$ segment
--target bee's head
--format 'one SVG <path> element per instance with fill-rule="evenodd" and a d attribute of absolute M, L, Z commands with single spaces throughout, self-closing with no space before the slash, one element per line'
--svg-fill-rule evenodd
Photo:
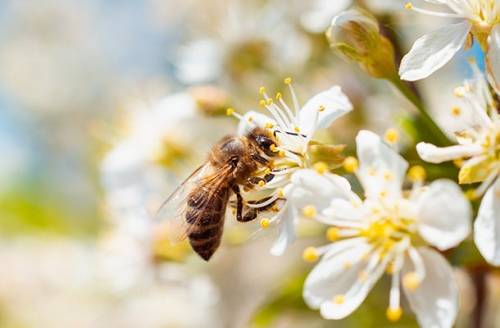
<path fill-rule="evenodd" d="M 266 155 L 270 156 L 274 156 L 275 152 L 271 149 L 277 144 L 272 134 L 268 130 L 261 128 L 257 127 L 250 131 L 247 136 L 250 140 L 256 144 L 258 148 L 262 150 Z"/>

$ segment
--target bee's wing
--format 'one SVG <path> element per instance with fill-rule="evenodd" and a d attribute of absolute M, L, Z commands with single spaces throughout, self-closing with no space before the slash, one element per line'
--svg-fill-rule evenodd
<path fill-rule="evenodd" d="M 200 183 L 210 170 L 210 165 L 207 163 L 197 168 L 194 172 L 179 185 L 162 204 L 155 215 L 155 221 L 158 226 L 159 230 L 165 232 L 165 233 L 171 243 L 177 243 L 186 238 L 187 232 L 189 226 L 185 220 L 187 197 L 189 193 L 197 183 Z"/>

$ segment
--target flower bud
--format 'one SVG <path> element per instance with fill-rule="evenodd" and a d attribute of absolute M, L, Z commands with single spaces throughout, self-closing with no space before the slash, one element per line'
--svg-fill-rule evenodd
<path fill-rule="evenodd" d="M 326 34 L 331 47 L 342 57 L 348 60 L 355 61 L 370 75 L 377 78 L 393 78 L 396 73 L 396 69 L 394 61 L 394 50 L 392 44 L 387 38 L 380 34 L 378 23 L 374 16 L 362 9 L 351 9 L 342 12 L 333 18 L 331 25 Z"/>

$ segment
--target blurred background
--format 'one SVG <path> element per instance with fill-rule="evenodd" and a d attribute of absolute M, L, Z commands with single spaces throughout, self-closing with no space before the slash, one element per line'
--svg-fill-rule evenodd
<path fill-rule="evenodd" d="M 0 327 L 415 327 L 415 320 L 409 310 L 397 324 L 386 321 L 387 281 L 382 280 L 361 308 L 347 319 L 337 322 L 323 321 L 318 313 L 307 309 L 301 298 L 302 282 L 311 266 L 300 260 L 304 246 L 325 244 L 322 227 L 307 222 L 300 226 L 301 239 L 282 257 L 276 258 L 268 253 L 274 233 L 255 235 L 256 225 L 227 222 L 223 246 L 208 264 L 197 258 L 186 244 L 171 245 L 151 224 L 156 209 L 177 184 L 203 161 L 211 145 L 221 137 L 234 132 L 237 122 L 223 113 L 229 105 L 241 112 L 257 109 L 261 84 L 276 92 L 283 88 L 283 77 L 292 76 L 301 102 L 336 83 L 341 86 L 356 108 L 319 137 L 348 145 L 347 153 L 354 153 L 353 138 L 361 127 L 380 133 L 412 118 L 413 108 L 386 83 L 366 76 L 357 66 L 341 61 L 330 50 L 324 32 L 334 14 L 354 4 L 365 6 L 378 16 L 384 33 L 390 36 L 401 56 L 418 36 L 440 25 L 439 21 L 406 12 L 400 0 L 289 0 L 209 0 L 4 0 L 0 2 L 0 228 Z M 448 108 L 452 108 L 452 90 L 469 72 L 464 58 L 482 55 L 476 46 L 458 57 L 439 74 L 416 85 L 443 128 L 453 124 Z M 458 326 L 467 327 L 475 303 L 470 278 L 464 271 L 457 269 L 463 295 Z M 499 277 L 492 275 L 486 279 L 491 296 L 486 302 L 485 322 L 495 325 L 500 291 Z M 400 148 L 411 156 L 412 136 L 403 132 Z"/>

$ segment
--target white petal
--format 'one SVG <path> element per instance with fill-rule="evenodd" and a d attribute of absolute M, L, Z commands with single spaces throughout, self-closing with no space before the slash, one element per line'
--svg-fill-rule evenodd
<path fill-rule="evenodd" d="M 458 309 L 458 287 L 454 278 L 452 269 L 444 257 L 434 250 L 425 247 L 417 249 L 424 263 L 426 272 L 425 277 L 419 286 L 414 290 L 409 290 L 404 288 L 405 294 L 414 313 L 416 314 L 418 322 L 421 327 L 432 328 L 451 328 L 456 318 Z M 411 261 L 406 261 L 402 271 L 404 274 L 414 270 L 411 266 Z"/>
<path fill-rule="evenodd" d="M 482 153 L 482 148 L 478 145 L 460 145 L 445 147 L 438 147 L 432 144 L 420 142 L 416 147 L 418 153 L 421 158 L 425 161 L 432 163 L 440 163 L 451 160 L 458 159 L 465 157 L 471 157 Z"/>
<path fill-rule="evenodd" d="M 457 245 L 467 237 L 471 230 L 471 208 L 470 204 L 463 194 L 460 188 L 454 182 L 447 180 L 438 180 L 433 182 L 425 192 L 420 197 L 417 205 L 418 229 L 420 234 L 427 242 L 441 250 L 445 250 Z"/>
<path fill-rule="evenodd" d="M 408 167 L 408 163 L 397 153 L 392 149 L 377 135 L 369 131 L 364 130 L 359 132 L 356 138 L 357 150 L 360 166 L 357 174 L 364 188 L 367 197 L 372 198 L 378 198 L 382 190 L 393 196 L 400 195 L 405 173 Z"/>
<path fill-rule="evenodd" d="M 337 220 L 344 220 L 358 222 L 362 222 L 366 218 L 368 214 L 364 210 L 361 200 L 357 199 L 354 196 L 351 201 L 339 198 L 332 200 L 329 206 L 325 209 L 320 217 L 318 217 L 318 221 L 325 223 L 325 224 L 336 225 Z M 353 196 L 355 195 L 353 192 Z"/>
<path fill-rule="evenodd" d="M 351 111 L 353 106 L 345 94 L 344 94 L 339 86 L 334 86 L 327 90 L 319 93 L 309 100 L 300 111 L 299 116 L 299 123 L 302 133 L 306 134 L 313 133 L 317 130 L 328 127 L 334 120 Z M 320 106 L 324 106 L 324 110 L 318 113 Z M 317 115 L 317 121 L 315 121 Z"/>
<path fill-rule="evenodd" d="M 482 255 L 490 264 L 498 266 L 500 265 L 500 179 L 497 180 L 494 185 L 489 188 L 482 200 L 479 210 L 478 216 L 474 224 L 474 239 L 477 247 Z"/>
<path fill-rule="evenodd" d="M 271 248 L 270 253 L 275 256 L 281 256 L 289 245 L 294 242 L 295 238 L 295 225 L 297 214 L 295 209 L 288 205 L 286 205 L 282 213 L 279 214 L 281 218 L 279 225 L 279 236 Z"/>
<path fill-rule="evenodd" d="M 367 268 L 367 262 L 363 259 L 370 251 L 372 247 L 364 239 L 359 238 L 341 241 L 333 244 L 329 250 L 311 272 L 307 278 L 304 285 L 303 294 L 305 302 L 313 309 L 321 308 L 321 314 L 328 319 L 340 319 L 352 313 L 363 301 L 373 285 L 380 277 L 382 273 L 378 271 L 369 276 L 363 284 L 362 288 L 357 289 L 355 293 L 348 293 L 355 286 L 360 286 L 358 278 L 361 272 Z M 333 303 L 333 298 L 338 295 L 345 295 L 345 301 L 341 304 Z"/>
<path fill-rule="evenodd" d="M 301 208 L 310 205 L 314 205 L 319 212 L 329 206 L 332 199 L 339 198 L 345 198 L 351 194 L 351 187 L 347 179 L 333 174 L 327 174 L 319 175 L 316 171 L 308 169 L 303 169 L 293 173 L 291 179 L 293 186 L 291 194 L 288 200 L 292 202 L 294 206 Z"/>
<path fill-rule="evenodd" d="M 456 24 L 450 24 L 420 38 L 416 41 L 408 54 L 406 54 L 402 60 L 399 72 L 403 80 L 413 81 L 425 78 L 446 64 L 463 46 L 471 27 L 470 23 L 466 20 Z"/>
<path fill-rule="evenodd" d="M 268 123 L 276 124 L 276 122 L 271 118 L 261 113 L 253 111 L 249 111 L 242 116 L 244 117 L 240 121 L 238 127 L 238 135 L 244 135 L 249 132 L 256 127 L 264 127 Z"/>
<path fill-rule="evenodd" d="M 491 83 L 499 94 L 500 92 L 500 24 L 497 24 L 492 30 L 489 39 L 489 48 L 487 56 L 487 60 L 488 76 Z"/>

